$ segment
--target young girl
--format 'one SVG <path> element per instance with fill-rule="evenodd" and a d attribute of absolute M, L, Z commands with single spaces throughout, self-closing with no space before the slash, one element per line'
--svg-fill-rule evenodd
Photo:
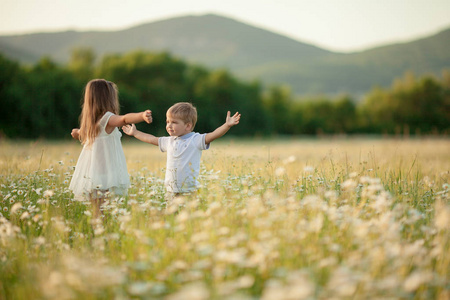
<path fill-rule="evenodd" d="M 75 198 L 90 199 L 94 207 L 94 217 L 98 217 L 100 213 L 100 207 L 107 193 L 119 195 L 125 195 L 130 184 L 125 158 L 120 139 L 122 135 L 117 128 L 128 124 L 145 121 L 148 123 L 152 122 L 151 110 L 147 110 L 143 112 L 119 115 L 119 107 L 117 86 L 112 82 L 101 79 L 94 79 L 87 83 L 85 88 L 84 101 L 80 118 L 80 129 L 73 129 L 71 134 L 74 139 L 79 139 L 83 145 L 69 188 L 73 191 Z"/>

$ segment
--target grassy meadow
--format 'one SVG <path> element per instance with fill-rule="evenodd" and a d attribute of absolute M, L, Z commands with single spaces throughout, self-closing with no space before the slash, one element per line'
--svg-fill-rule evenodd
<path fill-rule="evenodd" d="M 103 218 L 94 220 L 89 202 L 75 201 L 68 187 L 81 147 L 76 141 L 60 142 L 23 142 L 3 141 L 0 145 L 0 299 L 293 299 L 450 299 L 450 186 L 450 139 L 326 139 L 258 140 L 225 139 L 212 143 L 211 149 L 203 152 L 200 180 L 203 186 L 197 194 L 166 201 L 163 184 L 166 155 L 153 146 L 127 139 L 123 143 L 132 185 L 127 197 L 108 199 L 103 206 Z"/>

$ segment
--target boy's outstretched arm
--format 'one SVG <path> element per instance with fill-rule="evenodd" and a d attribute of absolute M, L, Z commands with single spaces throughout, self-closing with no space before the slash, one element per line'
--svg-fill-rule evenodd
<path fill-rule="evenodd" d="M 241 116 L 242 115 L 237 112 L 232 116 L 230 116 L 230 111 L 227 112 L 226 122 L 215 130 L 213 132 L 206 134 L 205 141 L 206 145 L 210 143 L 216 139 L 222 136 L 233 126 L 238 124 Z"/>
<path fill-rule="evenodd" d="M 122 127 L 122 130 L 128 135 L 133 136 L 138 139 L 144 142 L 157 146 L 159 145 L 158 138 L 150 134 L 145 133 L 138 130 L 137 130 L 135 124 L 130 124 L 132 125 L 126 125 Z"/>

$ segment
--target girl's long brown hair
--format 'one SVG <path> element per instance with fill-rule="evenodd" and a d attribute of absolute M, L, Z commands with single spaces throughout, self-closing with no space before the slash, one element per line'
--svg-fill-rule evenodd
<path fill-rule="evenodd" d="M 84 100 L 80 117 L 80 129 L 79 134 L 82 144 L 91 145 L 99 132 L 99 121 L 104 114 L 109 111 L 115 114 L 119 114 L 118 90 L 116 85 L 112 82 L 101 79 L 95 79 L 88 82 L 85 88 L 84 95 Z"/>

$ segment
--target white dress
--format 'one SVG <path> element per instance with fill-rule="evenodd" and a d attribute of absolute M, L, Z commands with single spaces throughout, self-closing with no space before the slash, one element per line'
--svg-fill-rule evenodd
<path fill-rule="evenodd" d="M 121 142 L 121 134 L 117 127 L 110 134 L 106 133 L 105 129 L 110 117 L 115 114 L 110 112 L 106 112 L 99 122 L 100 130 L 93 143 L 88 146 L 84 145 L 80 155 L 70 184 L 69 189 L 73 191 L 75 198 L 84 198 L 93 192 L 98 191 L 107 191 L 119 195 L 125 195 L 130 185 L 130 181 L 125 158 Z"/>

